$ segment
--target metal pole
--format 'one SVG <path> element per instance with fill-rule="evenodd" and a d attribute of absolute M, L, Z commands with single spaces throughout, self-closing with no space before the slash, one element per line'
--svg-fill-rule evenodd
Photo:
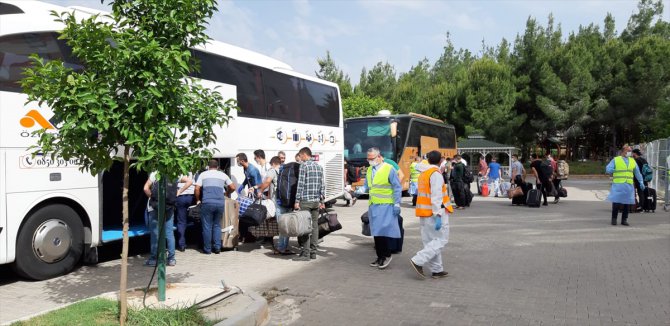
<path fill-rule="evenodd" d="M 158 184 L 158 226 L 159 230 L 158 243 L 157 268 L 158 274 L 157 278 L 158 282 L 158 301 L 161 302 L 165 301 L 166 279 L 165 275 L 166 253 L 166 247 L 165 212 L 166 180 L 165 176 L 162 176 Z"/>

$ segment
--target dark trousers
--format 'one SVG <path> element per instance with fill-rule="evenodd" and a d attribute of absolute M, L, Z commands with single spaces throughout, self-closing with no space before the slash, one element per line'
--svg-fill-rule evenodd
<path fill-rule="evenodd" d="M 389 245 L 391 238 L 383 236 L 376 236 L 374 237 L 375 247 L 376 253 L 378 258 L 384 258 L 391 257 L 391 253 L 390 250 Z"/>
<path fill-rule="evenodd" d="M 559 199 L 559 195 L 558 191 L 561 187 L 561 179 L 559 179 L 555 178 L 552 182 L 553 182 L 553 185 L 556 191 L 556 194 L 555 199 Z"/>
<path fill-rule="evenodd" d="M 544 183 L 536 184 L 536 188 L 541 191 L 543 198 L 544 201 L 543 202 L 545 205 L 547 202 L 547 195 L 550 190 L 547 184 L 548 182 L 547 183 L 543 182 Z"/>
<path fill-rule="evenodd" d="M 319 210 L 320 202 L 314 202 L 300 201 L 300 210 L 305 210 L 310 212 L 312 220 L 312 232 L 298 237 L 299 243 L 303 244 L 303 250 L 300 254 L 308 256 L 312 255 L 316 255 L 317 250 L 318 234 L 319 227 L 318 226 Z"/>
<path fill-rule="evenodd" d="M 418 195 L 412 195 L 412 206 L 416 206 L 417 198 Z"/>
<path fill-rule="evenodd" d="M 176 200 L 176 205 L 177 239 L 177 247 L 185 247 L 186 245 L 185 233 L 187 224 L 187 220 L 188 216 L 187 213 L 188 207 L 192 204 L 194 195 L 179 195 Z"/>
<path fill-rule="evenodd" d="M 627 220 L 629 212 L 629 204 L 612 203 L 612 223 L 616 223 L 618 215 L 619 208 L 623 209 L 622 210 L 622 222 L 628 221 Z"/>

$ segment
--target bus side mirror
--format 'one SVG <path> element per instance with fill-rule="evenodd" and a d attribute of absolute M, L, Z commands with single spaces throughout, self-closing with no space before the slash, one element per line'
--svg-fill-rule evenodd
<path fill-rule="evenodd" d="M 395 138 L 397 135 L 397 126 L 398 122 L 396 121 L 392 121 L 390 124 L 390 134 L 392 138 Z"/>

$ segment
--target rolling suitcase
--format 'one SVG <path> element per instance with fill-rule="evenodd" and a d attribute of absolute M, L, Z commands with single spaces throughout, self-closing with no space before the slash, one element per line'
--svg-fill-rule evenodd
<path fill-rule="evenodd" d="M 235 200 L 230 199 L 226 197 L 225 202 L 224 212 L 221 223 L 222 233 L 222 248 L 227 249 L 236 249 L 239 243 L 239 208 L 240 204 Z"/>
<path fill-rule="evenodd" d="M 656 192 L 656 190 L 652 188 L 647 187 L 643 192 L 643 196 L 645 197 L 641 199 L 641 201 L 642 209 L 646 212 L 655 212 L 657 203 Z"/>
<path fill-rule="evenodd" d="M 526 204 L 530 207 L 539 207 L 541 206 L 542 194 L 540 190 L 538 189 L 533 189 L 529 190 L 527 195 Z"/>
<path fill-rule="evenodd" d="M 397 254 L 402 252 L 403 243 L 404 237 L 404 233 L 403 220 L 402 216 L 398 216 L 398 220 L 400 231 L 401 237 L 399 238 L 390 238 L 389 243 L 389 248 L 391 253 L 393 254 Z"/>

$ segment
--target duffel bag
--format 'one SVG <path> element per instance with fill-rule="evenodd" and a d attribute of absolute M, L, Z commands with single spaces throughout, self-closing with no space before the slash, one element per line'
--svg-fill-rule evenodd
<path fill-rule="evenodd" d="M 309 211 L 295 211 L 287 213 L 281 215 L 278 221 L 279 233 L 284 236 L 294 237 L 299 236 L 310 233 L 312 230 L 312 224 L 311 215 Z"/>
<path fill-rule="evenodd" d="M 248 206 L 244 213 L 239 218 L 240 222 L 247 224 L 251 226 L 258 226 L 266 220 L 267 216 L 267 208 L 263 205 L 262 205 L 260 200 L 257 201 Z"/>

